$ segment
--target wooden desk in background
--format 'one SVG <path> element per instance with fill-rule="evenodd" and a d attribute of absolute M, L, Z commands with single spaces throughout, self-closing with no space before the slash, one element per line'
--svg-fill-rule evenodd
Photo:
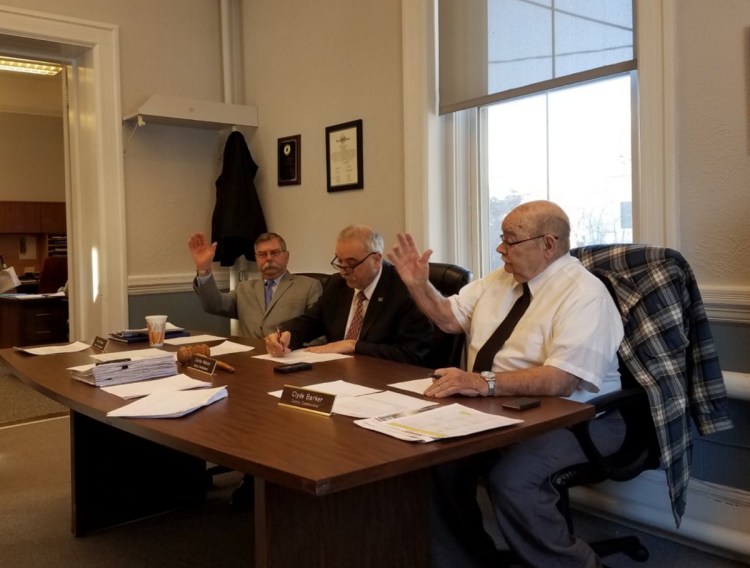
<path fill-rule="evenodd" d="M 68 302 L 66 297 L 47 297 L 31 299 L 20 299 L 9 297 L 0 297 L 0 347 L 27 346 L 68 341 Z"/>
<path fill-rule="evenodd" d="M 253 352 L 221 357 L 236 368 L 236 374 L 219 373 L 212 378 L 214 385 L 228 385 L 229 397 L 180 419 L 109 419 L 105 412 L 126 404 L 123 400 L 69 377 L 66 367 L 91 362 L 92 351 L 35 357 L 8 349 L 0 350 L 0 355 L 22 379 L 38 391 L 71 408 L 73 530 L 77 535 L 183 504 L 200 502 L 204 489 L 204 460 L 255 475 L 255 566 L 428 566 L 428 467 L 528 439 L 535 435 L 593 418 L 593 407 L 552 397 L 544 399 L 540 407 L 523 413 L 523 424 L 447 441 L 423 444 L 405 442 L 358 427 L 351 418 L 335 415 L 327 417 L 278 406 L 278 399 L 266 394 L 288 383 L 301 387 L 338 378 L 371 387 L 385 388 L 389 383 L 425 377 L 432 370 L 363 356 L 315 364 L 312 370 L 285 376 L 272 372 L 276 363 L 252 358 L 265 352 L 261 344 L 240 337 L 231 340 L 257 346 Z M 517 416 L 501 408 L 502 397 L 492 399 L 462 398 L 460 403 L 488 412 Z M 109 345 L 107 351 L 121 351 L 129 346 Z"/>

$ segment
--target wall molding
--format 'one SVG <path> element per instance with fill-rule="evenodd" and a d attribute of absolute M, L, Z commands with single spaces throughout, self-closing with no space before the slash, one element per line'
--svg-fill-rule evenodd
<path fill-rule="evenodd" d="M 676 526 L 669 501 L 665 475 L 662 470 L 645 471 L 636 478 L 625 483 L 607 482 L 591 487 L 579 487 L 570 491 L 571 499 L 580 509 L 653 534 L 746 562 L 750 561 L 750 492 L 690 478 L 687 495 L 687 506 L 679 530 Z"/>
<path fill-rule="evenodd" d="M 733 286 L 705 285 L 700 287 L 702 297 L 709 319 L 714 322 L 750 323 L 750 286 Z"/>
<path fill-rule="evenodd" d="M 155 294 L 181 293 L 193 291 L 192 283 L 195 276 L 195 272 L 188 272 L 188 273 L 153 275 L 140 275 L 128 277 L 128 295 L 133 296 Z M 225 291 L 229 289 L 230 279 L 229 271 L 222 271 L 220 272 L 214 272 L 214 277 L 220 290 Z"/>

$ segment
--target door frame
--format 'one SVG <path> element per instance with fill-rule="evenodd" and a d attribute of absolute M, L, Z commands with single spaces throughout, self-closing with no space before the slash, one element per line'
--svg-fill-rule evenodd
<path fill-rule="evenodd" d="M 127 266 L 119 52 L 119 29 L 116 25 L 70 18 L 58 15 L 0 6 L 0 48 L 30 57 L 51 59 L 66 64 L 68 91 L 67 125 L 65 141 L 70 313 L 70 339 L 88 342 L 111 331 L 128 327 Z"/>

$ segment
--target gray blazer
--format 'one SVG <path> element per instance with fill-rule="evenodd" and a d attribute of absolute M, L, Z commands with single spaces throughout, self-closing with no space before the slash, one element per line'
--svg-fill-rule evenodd
<path fill-rule="evenodd" d="M 264 281 L 260 278 L 240 282 L 235 290 L 224 293 L 220 292 L 212 275 L 206 282 L 199 286 L 196 278 L 193 282 L 193 287 L 201 302 L 204 311 L 211 314 L 239 319 L 239 335 L 263 339 L 268 334 L 275 332 L 280 323 L 302 314 L 315 303 L 322 292 L 322 286 L 318 280 L 306 276 L 294 275 L 287 272 L 277 286 L 269 310 L 265 310 Z"/>

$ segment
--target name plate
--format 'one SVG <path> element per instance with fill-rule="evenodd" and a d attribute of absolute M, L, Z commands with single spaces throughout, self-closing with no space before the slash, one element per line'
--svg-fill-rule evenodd
<path fill-rule="evenodd" d="M 215 371 L 217 363 L 216 360 L 199 354 L 195 354 L 188 363 L 188 367 L 207 374 L 213 375 Z"/>
<path fill-rule="evenodd" d="M 100 336 L 96 336 L 91 346 L 91 347 L 97 351 L 102 352 L 104 351 L 109 340 Z"/>
<path fill-rule="evenodd" d="M 336 395 L 299 387 L 289 385 L 285 385 L 278 405 L 325 415 L 331 414 Z"/>

